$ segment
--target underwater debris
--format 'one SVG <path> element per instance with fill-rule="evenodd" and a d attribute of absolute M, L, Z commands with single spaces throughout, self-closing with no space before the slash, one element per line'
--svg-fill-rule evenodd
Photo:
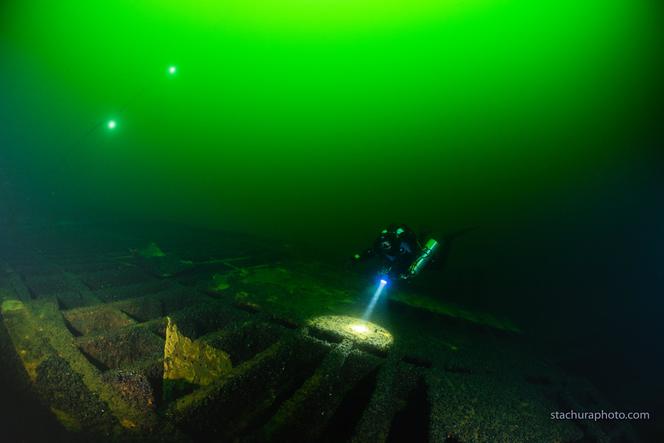
<path fill-rule="evenodd" d="M 154 242 L 150 242 L 146 247 L 139 249 L 132 249 L 131 251 L 133 255 L 138 256 L 145 258 L 163 257 L 167 256 L 160 247 Z"/>
<path fill-rule="evenodd" d="M 357 292 L 338 285 L 339 275 L 326 275 L 320 266 L 299 263 L 287 268 L 279 265 L 254 268 L 246 275 L 233 282 L 236 304 L 244 309 L 256 311 L 260 310 L 267 311 L 280 318 L 290 319 L 296 323 L 304 323 L 310 319 L 325 314 L 339 314 L 351 312 L 357 307 L 363 306 L 363 301 L 357 296 Z"/>
<path fill-rule="evenodd" d="M 390 301 L 408 306 L 435 314 L 455 318 L 478 325 L 513 333 L 522 333 L 521 329 L 509 319 L 504 318 L 500 318 L 488 313 L 478 312 L 462 308 L 451 303 L 442 301 L 436 298 L 414 293 L 401 291 L 395 291 L 390 296 Z"/>
<path fill-rule="evenodd" d="M 37 376 L 35 380 L 35 386 L 38 391 L 48 402 L 50 407 L 60 422 L 69 430 L 78 431 L 84 428 L 93 428 L 109 430 L 113 425 L 113 418 L 100 413 L 100 411 L 108 409 L 108 405 L 89 390 L 83 377 L 62 358 L 56 355 L 50 355 L 43 360 L 37 368 Z"/>
<path fill-rule="evenodd" d="M 200 341 L 193 341 L 181 333 L 171 318 L 167 316 L 166 337 L 164 348 L 164 371 L 163 375 L 164 383 L 164 397 L 171 400 L 177 391 L 181 391 L 183 387 L 194 385 L 199 386 L 205 386 L 232 370 L 232 364 L 228 354 Z"/>
<path fill-rule="evenodd" d="M 361 315 L 366 300 L 361 295 L 361 283 L 315 263 L 283 262 L 228 272 L 223 258 L 212 258 L 185 277 L 159 279 L 126 262 L 126 257 L 78 255 L 52 258 L 57 265 L 11 264 L 18 272 L 0 278 L 0 302 L 11 300 L 22 302 L 6 304 L 0 317 L 0 331 L 7 330 L 7 350 L 14 351 L 22 373 L 52 414 L 70 433 L 72 441 L 323 441 L 363 441 L 416 440 L 445 441 L 450 434 L 461 441 L 578 441 L 583 438 L 605 441 L 627 428 L 624 424 L 611 424 L 612 428 L 581 428 L 571 420 L 551 423 L 548 413 L 558 407 L 558 397 L 579 410 L 589 408 L 586 384 L 573 384 L 558 368 L 539 365 L 531 350 L 512 334 L 495 335 L 495 327 L 469 327 L 468 318 L 487 319 L 479 314 L 457 308 L 456 315 L 422 315 L 429 305 L 408 307 L 400 302 L 386 305 L 393 317 L 381 317 L 390 330 L 342 314 Z M 89 287 L 91 307 L 60 302 L 64 291 L 80 291 L 84 281 Z M 212 294 L 210 277 L 216 272 L 227 278 L 231 288 Z M 385 351 L 380 352 L 375 340 L 386 342 Z M 607 410 L 605 399 L 597 403 Z"/>
<path fill-rule="evenodd" d="M 228 274 L 221 274 L 215 273 L 212 278 L 212 284 L 210 290 L 214 292 L 220 292 L 230 288 L 229 277 L 228 279 Z"/>
<path fill-rule="evenodd" d="M 153 390 L 147 377 L 143 374 L 128 370 L 116 370 L 104 373 L 103 380 L 111 385 L 128 401 L 135 407 L 140 408 L 155 408 L 155 398 Z"/>
<path fill-rule="evenodd" d="M 140 363 L 145 358 L 155 359 L 160 358 L 163 347 L 163 339 L 144 328 L 133 328 L 129 327 L 106 333 L 81 337 L 77 339 L 78 347 L 88 361 L 99 368 L 115 369 Z"/>
<path fill-rule="evenodd" d="M 136 261 L 136 264 L 145 271 L 159 278 L 169 278 L 191 269 L 195 264 L 189 260 L 184 260 L 172 253 L 166 253 L 153 241 L 144 248 L 140 249 L 132 249 L 130 250 Z"/>
<path fill-rule="evenodd" d="M 79 308 L 67 311 L 63 316 L 69 326 L 78 334 L 85 335 L 112 331 L 135 323 L 136 322 L 120 311 L 109 307 L 104 307 L 94 306 L 96 307 Z"/>

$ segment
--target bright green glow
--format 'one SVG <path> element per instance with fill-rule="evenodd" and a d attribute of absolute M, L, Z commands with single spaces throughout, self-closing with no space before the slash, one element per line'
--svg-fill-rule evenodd
<path fill-rule="evenodd" d="M 450 15 L 470 9 L 476 9 L 497 2 L 493 0 L 352 0 L 228 0 L 224 1 L 200 0 L 185 3 L 175 0 L 151 0 L 146 3 L 146 9 L 166 17 L 176 17 L 180 20 L 185 20 L 194 25 L 228 27 L 259 32 L 310 33 L 333 32 L 354 33 L 361 30 L 398 26 Z"/>
<path fill-rule="evenodd" d="M 33 169 L 49 170 L 62 153 L 53 140 L 76 140 L 111 110 L 122 110 L 122 119 L 132 122 L 113 137 L 98 138 L 92 133 L 82 142 L 95 148 L 76 151 L 66 171 L 34 175 L 51 178 L 57 183 L 42 183 L 43 188 L 70 185 L 70 196 L 93 205 L 100 203 L 131 213 L 277 235 L 317 238 L 321 230 L 357 246 L 385 223 L 416 220 L 433 229 L 476 224 L 553 193 L 559 187 L 588 180 L 625 155 L 634 140 L 643 140 L 639 125 L 648 118 L 649 91 L 661 80 L 651 73 L 650 58 L 659 57 L 656 21 L 645 0 L 198 0 L 118 0 L 110 9 L 97 2 L 13 0 L 1 11 L 0 42 L 4 62 L 0 76 L 6 86 L 0 105 L 10 140 L 2 146 L 21 146 L 15 156 Z M 357 238 L 349 239 L 338 223 L 357 226 Z M 177 63 L 177 82 L 171 82 L 169 62 Z"/>
<path fill-rule="evenodd" d="M 174 75 L 175 74 L 177 70 L 176 66 L 170 66 L 168 69 L 168 71 L 170 75 Z"/>
<path fill-rule="evenodd" d="M 114 120 L 110 120 L 107 124 L 108 129 L 110 129 L 112 130 L 116 128 L 117 124 L 118 123 Z"/>

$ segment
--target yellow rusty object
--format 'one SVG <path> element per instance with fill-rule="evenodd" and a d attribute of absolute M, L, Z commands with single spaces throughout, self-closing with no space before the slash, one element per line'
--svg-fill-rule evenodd
<path fill-rule="evenodd" d="M 120 422 L 123 427 L 127 429 L 133 429 L 137 428 L 137 424 L 131 420 L 124 418 L 126 419 L 122 419 L 121 422 Z"/>
<path fill-rule="evenodd" d="M 198 341 L 193 341 L 181 334 L 176 325 L 168 317 L 166 332 L 166 338 L 164 350 L 164 380 L 181 380 L 201 386 L 208 385 L 232 369 L 232 364 L 228 354 L 209 345 Z"/>

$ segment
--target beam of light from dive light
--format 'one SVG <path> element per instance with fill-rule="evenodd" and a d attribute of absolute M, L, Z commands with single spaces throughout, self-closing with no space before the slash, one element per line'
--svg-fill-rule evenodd
<path fill-rule="evenodd" d="M 382 278 L 375 292 L 374 293 L 370 302 L 366 309 L 362 318 L 364 321 L 368 320 L 372 313 L 374 309 L 376 304 L 388 282 L 387 282 L 386 278 Z"/>

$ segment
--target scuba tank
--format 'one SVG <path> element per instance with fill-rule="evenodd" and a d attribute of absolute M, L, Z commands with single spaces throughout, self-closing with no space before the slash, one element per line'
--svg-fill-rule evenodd
<path fill-rule="evenodd" d="M 420 255 L 418 257 L 409 267 L 406 275 L 408 279 L 409 278 L 413 277 L 420 273 L 432 259 L 435 254 L 439 248 L 440 243 L 431 237 L 425 244 Z"/>

